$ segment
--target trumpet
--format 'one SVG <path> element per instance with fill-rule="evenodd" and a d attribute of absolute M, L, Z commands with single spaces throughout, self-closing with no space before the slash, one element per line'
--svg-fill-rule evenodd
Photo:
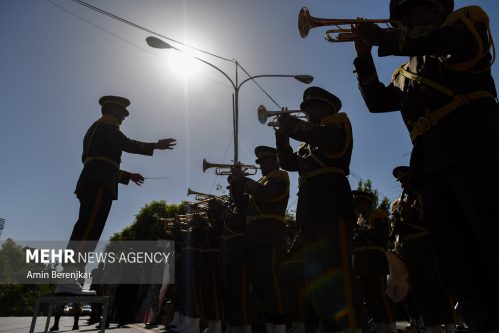
<path fill-rule="evenodd" d="M 189 187 L 187 191 L 187 196 L 192 195 L 196 195 L 196 200 L 200 201 L 204 201 L 217 197 L 214 195 L 208 194 L 200 192 L 194 191 Z"/>
<path fill-rule="evenodd" d="M 269 117 L 274 117 L 280 114 L 284 114 L 299 113 L 303 111 L 299 110 L 290 110 L 272 111 L 268 111 L 264 105 L 260 105 L 257 110 L 258 118 L 259 122 L 262 124 L 266 124 L 267 121 Z M 279 126 L 277 122 L 273 121 L 274 122 L 270 122 L 266 125 L 270 126 L 275 127 Z M 306 118 L 303 116 L 301 116 L 297 118 Z"/>
<path fill-rule="evenodd" d="M 336 26 L 336 29 L 331 29 L 326 31 L 324 37 L 328 42 L 349 42 L 354 41 L 357 37 L 350 27 L 353 24 L 366 23 L 385 24 L 387 30 L 392 30 L 392 27 L 401 25 L 401 21 L 386 19 L 329 19 L 319 18 L 311 16 L 307 7 L 303 7 L 300 11 L 298 17 L 298 29 L 301 37 L 304 38 L 308 35 L 310 29 L 323 26 Z"/>
<path fill-rule="evenodd" d="M 195 199 L 199 201 L 192 203 L 187 203 L 192 207 L 197 207 L 202 206 L 208 204 L 208 202 L 214 199 L 220 200 L 220 201 L 224 203 L 228 203 L 230 198 L 226 195 L 222 195 L 218 196 L 210 194 L 194 191 L 189 187 L 187 192 L 187 196 L 192 195 L 196 195 Z"/>
<path fill-rule="evenodd" d="M 233 174 L 231 168 L 235 166 L 232 164 L 216 164 L 207 162 L 206 159 L 203 159 L 203 172 L 210 168 L 216 168 L 215 173 L 218 175 L 229 175 Z M 257 171 L 259 168 L 253 165 L 247 165 L 241 164 L 241 168 L 249 171 L 251 171 L 246 173 L 246 175 L 254 175 L 258 172 Z"/>

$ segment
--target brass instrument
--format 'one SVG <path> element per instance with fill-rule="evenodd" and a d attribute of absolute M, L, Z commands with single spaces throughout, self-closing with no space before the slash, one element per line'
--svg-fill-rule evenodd
<path fill-rule="evenodd" d="M 220 196 L 194 191 L 189 187 L 187 192 L 187 196 L 192 195 L 196 195 L 195 199 L 199 201 L 194 203 L 189 203 L 189 206 L 196 207 L 206 205 L 208 204 L 208 202 L 214 199 L 221 201 L 223 203 L 227 203 L 231 200 L 230 199 L 227 195 L 220 195 Z"/>
<path fill-rule="evenodd" d="M 196 195 L 195 199 L 199 201 L 203 201 L 211 199 L 217 197 L 214 195 L 208 194 L 200 192 L 194 191 L 189 187 L 187 191 L 187 196 L 192 195 Z"/>
<path fill-rule="evenodd" d="M 232 168 L 236 165 L 230 164 L 216 164 L 207 162 L 206 159 L 203 159 L 203 172 L 210 168 L 216 168 L 215 173 L 218 175 L 231 175 L 232 171 L 231 168 Z M 258 172 L 257 171 L 259 168 L 253 165 L 247 165 L 241 164 L 240 167 L 246 171 L 250 170 L 249 171 L 251 172 L 247 172 L 246 175 L 254 175 Z"/>
<path fill-rule="evenodd" d="M 260 105 L 257 110 L 258 119 L 261 124 L 266 124 L 269 117 L 275 117 L 280 114 L 286 114 L 299 113 L 303 111 L 299 110 L 290 110 L 272 111 L 268 111 L 264 105 Z M 267 124 L 269 126 L 275 127 L 278 126 L 277 122 L 273 121 L 268 123 Z M 304 116 L 300 116 L 302 117 L 297 117 L 300 118 L 304 118 Z"/>
<path fill-rule="evenodd" d="M 336 29 L 331 29 L 326 31 L 324 36 L 327 41 L 332 42 L 350 42 L 356 40 L 356 35 L 352 31 L 350 25 L 362 23 L 386 24 L 388 30 L 392 29 L 392 26 L 398 26 L 402 23 L 399 21 L 387 19 L 329 19 L 319 18 L 311 16 L 307 7 L 303 7 L 300 11 L 298 17 L 298 29 L 301 37 L 304 38 L 308 35 L 310 29 L 325 26 L 336 26 Z"/>

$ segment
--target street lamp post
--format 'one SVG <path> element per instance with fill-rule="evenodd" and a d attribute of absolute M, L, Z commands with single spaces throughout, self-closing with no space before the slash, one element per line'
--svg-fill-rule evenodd
<path fill-rule="evenodd" d="M 296 75 L 274 74 L 267 74 L 252 76 L 240 82 L 238 80 L 238 69 L 239 65 L 237 60 L 232 60 L 235 64 L 236 68 L 235 75 L 235 82 L 231 77 L 218 67 L 204 60 L 194 56 L 191 56 L 195 59 L 202 62 L 218 71 L 229 80 L 234 90 L 233 97 L 233 125 L 234 147 L 234 156 L 233 163 L 238 163 L 238 125 L 239 103 L 239 91 L 243 84 L 253 79 L 265 77 L 287 77 L 296 79 L 296 80 L 309 85 L 314 79 L 311 75 Z M 151 36 L 146 38 L 147 44 L 151 47 L 159 49 L 173 49 L 179 51 L 183 51 L 156 37 Z"/>

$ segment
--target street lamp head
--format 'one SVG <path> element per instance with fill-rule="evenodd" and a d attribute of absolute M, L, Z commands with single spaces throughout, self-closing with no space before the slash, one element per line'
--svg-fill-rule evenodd
<path fill-rule="evenodd" d="M 295 75 L 294 78 L 299 81 L 306 84 L 310 84 L 314 79 L 314 77 L 309 75 Z"/>
<path fill-rule="evenodd" d="M 173 48 L 173 46 L 162 40 L 158 38 L 151 36 L 150 36 L 146 38 L 146 43 L 151 47 L 159 49 L 168 49 Z"/>

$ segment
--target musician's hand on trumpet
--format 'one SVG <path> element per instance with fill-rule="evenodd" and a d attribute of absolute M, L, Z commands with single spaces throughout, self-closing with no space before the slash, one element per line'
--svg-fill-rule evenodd
<path fill-rule="evenodd" d="M 357 44 L 363 43 L 370 48 L 373 45 L 380 45 L 383 35 L 386 30 L 383 29 L 374 23 L 370 22 L 363 22 L 359 23 L 353 24 L 351 26 L 352 32 L 355 37 L 354 42 L 357 51 Z"/>
<path fill-rule="evenodd" d="M 287 107 L 282 108 L 283 113 L 277 114 L 275 120 L 276 126 L 274 126 L 275 130 L 283 134 L 288 135 L 297 124 L 297 123 L 301 121 L 296 116 L 292 116 L 288 111 Z"/>
<path fill-rule="evenodd" d="M 229 182 L 231 183 L 235 183 L 239 182 L 242 178 L 246 177 L 248 174 L 246 173 L 247 169 L 243 168 L 241 163 L 239 162 L 238 162 L 232 166 L 231 169 L 231 174 Z"/>

